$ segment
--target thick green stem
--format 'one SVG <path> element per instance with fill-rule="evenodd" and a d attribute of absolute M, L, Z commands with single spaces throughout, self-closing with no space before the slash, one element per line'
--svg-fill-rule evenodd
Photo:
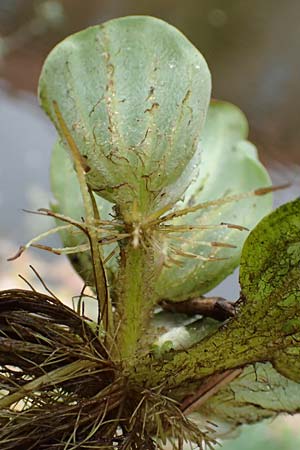
<path fill-rule="evenodd" d="M 155 276 L 154 249 L 140 246 L 134 247 L 131 241 L 128 241 L 123 248 L 121 248 L 118 284 L 117 314 L 119 322 L 119 329 L 118 329 L 116 353 L 121 360 L 126 361 L 136 355 L 137 347 L 146 331 L 151 315 L 151 310 L 153 306 L 153 293 Z"/>
<path fill-rule="evenodd" d="M 274 329 L 268 333 L 264 331 L 260 333 L 250 327 L 246 330 L 243 324 L 243 320 L 238 321 L 233 319 L 230 324 L 218 331 L 213 335 L 203 340 L 189 349 L 169 353 L 165 358 L 155 359 L 151 354 L 139 360 L 130 376 L 133 383 L 151 388 L 161 385 L 169 392 L 179 388 L 183 390 L 197 381 L 216 373 L 241 367 L 257 362 L 273 361 L 274 357 L 292 344 L 292 336 L 285 336 L 281 331 L 281 335 Z M 272 343 L 272 331 L 274 340 Z"/>

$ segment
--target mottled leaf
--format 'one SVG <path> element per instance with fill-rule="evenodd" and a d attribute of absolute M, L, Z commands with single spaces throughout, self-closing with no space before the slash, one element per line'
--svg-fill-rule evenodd
<path fill-rule="evenodd" d="M 240 282 L 243 296 L 246 300 L 246 306 L 241 309 L 240 320 L 245 320 L 245 316 L 251 317 L 251 327 L 248 323 L 248 331 L 259 335 L 260 328 L 270 334 L 268 347 L 269 355 L 278 371 L 292 379 L 300 381 L 300 261 L 300 200 L 298 199 L 282 206 L 261 222 L 248 239 L 243 250 L 240 271 Z"/>

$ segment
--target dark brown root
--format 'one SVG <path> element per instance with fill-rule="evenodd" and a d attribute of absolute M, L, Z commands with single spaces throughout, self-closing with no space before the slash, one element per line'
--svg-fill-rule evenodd
<path fill-rule="evenodd" d="M 211 446 L 213 441 L 194 424 L 185 417 L 176 402 L 168 398 L 160 391 L 147 390 L 137 386 L 131 386 L 121 368 L 111 361 L 108 353 L 93 327 L 74 311 L 61 303 L 57 298 L 36 292 L 16 289 L 0 292 L 0 450 L 59 450 L 92 449 L 153 450 L 162 448 L 171 435 L 174 449 L 182 449 L 182 442 L 194 442 L 201 447 L 205 444 Z"/>

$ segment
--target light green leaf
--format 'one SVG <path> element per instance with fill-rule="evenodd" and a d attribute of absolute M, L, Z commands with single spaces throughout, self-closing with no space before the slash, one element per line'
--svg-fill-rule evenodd
<path fill-rule="evenodd" d="M 245 140 L 248 134 L 248 126 L 246 118 L 238 108 L 228 102 L 213 101 L 210 106 L 201 143 L 203 150 L 200 168 L 200 176 L 192 183 L 187 191 L 183 203 L 175 205 L 185 207 L 226 196 L 250 191 L 257 188 L 271 185 L 270 179 L 265 169 L 258 160 L 256 148 L 249 142 Z M 172 238 L 167 243 L 178 247 L 183 251 L 206 257 L 229 258 L 222 261 L 205 261 L 184 257 L 179 258 L 184 262 L 181 268 L 175 265 L 163 269 L 158 283 L 157 292 L 158 297 L 180 300 L 190 297 L 201 295 L 214 287 L 238 266 L 242 246 L 249 233 L 232 229 L 224 229 L 216 228 L 212 230 L 195 230 L 191 232 L 181 232 L 177 234 L 179 239 L 186 238 L 186 242 Z M 195 212 L 171 221 L 177 225 L 216 225 L 222 222 L 227 222 L 246 227 L 250 229 L 254 227 L 265 214 L 272 210 L 272 194 L 262 197 L 254 197 Z M 237 245 L 235 249 L 205 246 L 203 242 L 214 242 L 220 241 L 230 244 Z"/>
<path fill-rule="evenodd" d="M 65 150 L 58 141 L 54 147 L 52 154 L 51 165 L 51 187 L 55 201 L 51 206 L 53 211 L 79 221 L 84 217 L 84 209 L 79 185 L 75 171 L 71 160 Z M 75 269 L 88 285 L 94 285 L 93 274 L 90 251 L 85 251 L 67 255 Z M 87 243 L 87 239 L 83 232 L 74 229 L 73 232 L 62 230 L 60 234 L 64 247 L 76 247 Z M 96 200 L 100 216 L 104 220 L 111 219 L 112 207 L 111 203 L 97 196 Z M 112 270 L 116 271 L 116 260 L 112 258 L 108 267 L 108 274 L 111 279 L 112 276 Z M 108 245 L 103 247 L 104 258 L 112 251 L 114 245 Z M 57 221 L 58 226 L 63 223 Z"/>
<path fill-rule="evenodd" d="M 98 26 L 91 27 L 67 38 L 52 50 L 44 65 L 39 84 L 39 92 L 41 103 L 62 136 L 52 103 L 56 101 L 67 125 L 90 169 L 87 175 L 88 182 L 97 193 L 110 201 L 118 204 L 126 221 L 131 222 L 135 219 L 132 215 L 143 217 L 150 212 L 178 199 L 186 189 L 192 177 L 198 172 L 199 152 L 198 145 L 210 97 L 210 74 L 205 60 L 195 47 L 175 28 L 158 19 L 145 16 L 133 16 L 113 20 Z"/>
<path fill-rule="evenodd" d="M 300 436 L 296 429 L 291 426 L 294 421 L 284 420 L 278 420 L 273 422 L 271 418 L 271 423 L 262 423 L 254 425 L 245 425 L 242 430 L 240 436 L 236 436 L 236 433 L 231 440 L 227 442 L 222 442 L 222 450 L 288 450 L 292 450 L 300 448 Z"/>
<path fill-rule="evenodd" d="M 273 418 L 282 413 L 287 413 L 294 414 L 300 411 L 300 385 L 288 379 L 281 375 L 274 369 L 270 363 L 259 363 L 247 367 L 240 376 L 202 405 L 200 411 L 192 415 L 193 419 L 201 422 L 208 420 L 218 424 L 221 430 L 231 431 L 240 425 L 245 424 L 255 423 L 267 418 Z"/>

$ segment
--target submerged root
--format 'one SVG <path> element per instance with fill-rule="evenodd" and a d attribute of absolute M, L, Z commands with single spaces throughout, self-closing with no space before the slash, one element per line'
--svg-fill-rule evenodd
<path fill-rule="evenodd" d="M 162 390 L 146 390 L 142 387 L 131 385 L 119 364 L 111 360 L 108 352 L 93 327 L 78 314 L 63 304 L 56 298 L 33 291 L 15 289 L 0 292 L 0 448 L 4 450 L 77 449 L 93 449 L 148 450 L 162 449 L 170 436 L 174 449 L 181 449 L 184 442 L 195 442 L 201 449 L 206 444 L 211 447 L 215 442 L 185 417 L 177 403 L 165 396 Z"/>

